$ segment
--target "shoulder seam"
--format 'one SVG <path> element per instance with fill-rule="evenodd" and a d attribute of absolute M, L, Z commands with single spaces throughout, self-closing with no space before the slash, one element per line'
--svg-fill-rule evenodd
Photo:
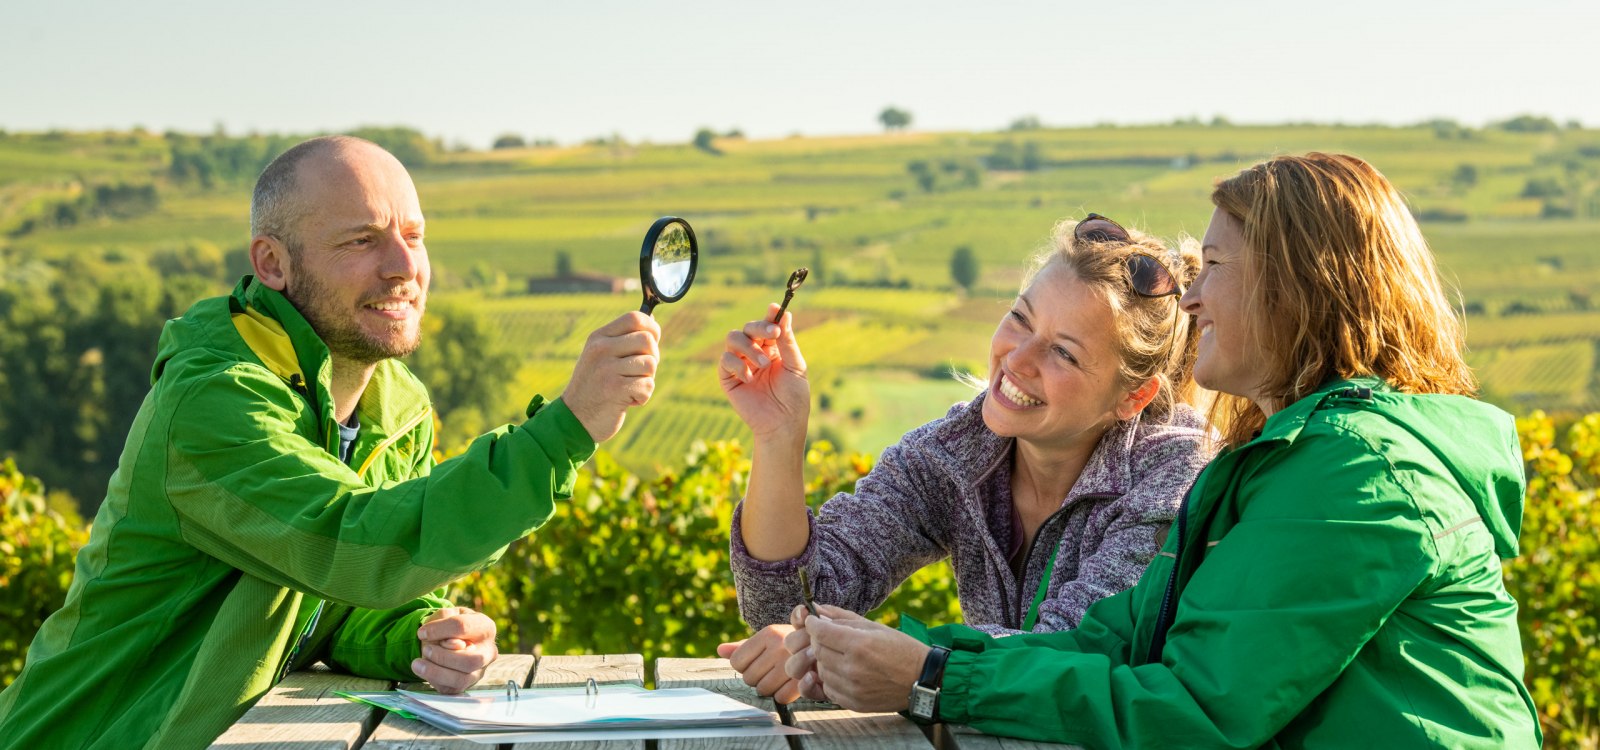
<path fill-rule="evenodd" d="M 1416 522 L 1424 532 L 1422 536 L 1428 545 L 1426 553 L 1430 559 L 1429 576 L 1433 576 L 1441 560 L 1437 542 L 1443 535 L 1434 534 L 1430 529 L 1423 509 L 1408 483 L 1401 481 L 1399 474 L 1393 462 L 1387 454 L 1377 449 L 1376 445 L 1366 436 L 1353 430 L 1346 426 L 1322 419 L 1319 423 L 1329 430 L 1342 434 L 1360 443 L 1362 447 L 1381 460 L 1390 484 L 1401 491 L 1415 514 Z M 1306 427 L 1310 428 L 1310 419 Z"/>

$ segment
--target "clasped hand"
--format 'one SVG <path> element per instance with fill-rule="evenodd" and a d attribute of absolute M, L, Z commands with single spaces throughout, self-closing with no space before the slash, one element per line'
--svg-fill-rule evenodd
<path fill-rule="evenodd" d="M 905 634 L 844 609 L 828 605 L 818 605 L 819 616 L 811 617 L 803 605 L 794 609 L 789 626 L 769 626 L 745 641 L 723 644 L 718 650 L 761 695 L 771 695 L 782 704 L 799 697 L 829 701 L 849 709 L 868 713 L 906 710 L 911 688 L 918 677 L 930 647 Z M 782 658 L 782 671 L 774 667 Z M 774 641 L 778 635 L 783 636 L 781 644 Z"/>
<path fill-rule="evenodd" d="M 413 661 L 411 667 L 416 676 L 427 681 L 439 692 L 449 694 L 460 693 L 478 682 L 486 669 L 499 655 L 495 640 L 497 631 L 495 623 L 488 617 L 470 608 L 462 607 L 448 607 L 436 611 L 425 620 L 417 634 L 421 647 L 421 657 Z"/>

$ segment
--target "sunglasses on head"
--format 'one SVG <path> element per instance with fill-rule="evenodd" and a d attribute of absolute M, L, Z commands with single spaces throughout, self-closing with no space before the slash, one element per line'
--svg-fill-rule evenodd
<path fill-rule="evenodd" d="M 1182 287 L 1164 264 L 1154 257 L 1144 253 L 1134 253 L 1129 256 L 1126 262 L 1131 287 L 1135 293 L 1145 297 L 1159 297 L 1183 294 Z M 1095 213 L 1090 213 L 1074 227 L 1074 239 L 1088 242 L 1126 244 L 1132 241 L 1129 231 L 1113 220 Z"/>

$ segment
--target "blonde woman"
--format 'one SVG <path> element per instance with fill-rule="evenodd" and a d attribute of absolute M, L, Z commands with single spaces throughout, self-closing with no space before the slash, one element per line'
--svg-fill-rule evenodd
<path fill-rule="evenodd" d="M 853 489 L 829 500 L 813 520 L 805 504 L 801 471 L 810 400 L 805 364 L 787 314 L 778 325 L 769 322 L 777 310 L 729 335 L 720 380 L 731 403 L 755 435 L 749 492 L 733 518 L 732 561 L 742 613 L 756 635 L 719 649 L 757 690 L 787 702 L 799 692 L 783 671 L 789 610 L 802 600 L 797 572 L 807 571 L 817 600 L 862 613 L 876 607 L 912 572 L 944 558 L 952 562 L 965 621 L 987 633 L 1047 632 L 1075 627 L 1090 603 L 1134 584 L 1167 533 L 1182 494 L 1210 456 L 1201 416 L 1191 407 L 1193 336 L 1176 300 L 1199 265 L 1193 246 L 1189 258 L 1094 213 L 1081 222 L 1063 224 L 992 337 L 985 392 L 903 437 Z"/>
<path fill-rule="evenodd" d="M 1182 299 L 1201 332 L 1195 376 L 1201 385 L 1236 397 L 1226 428 L 1227 449 L 1203 472 L 1186 498 L 1176 530 L 1136 587 L 1095 604 L 1074 631 L 999 639 L 959 626 L 896 632 L 833 607 L 810 619 L 797 609 L 788 672 L 807 694 L 860 710 L 909 710 L 914 717 L 970 724 L 986 732 L 1095 747 L 1377 747 L 1536 748 L 1541 740 L 1534 707 L 1525 686 L 1515 604 L 1502 585 L 1500 560 L 1516 553 L 1524 486 L 1518 443 L 1510 416 L 1471 398 L 1475 381 L 1461 357 L 1461 327 L 1440 285 L 1431 254 L 1399 194 L 1371 165 L 1352 156 L 1314 154 L 1271 159 L 1217 184 L 1201 273 Z"/>

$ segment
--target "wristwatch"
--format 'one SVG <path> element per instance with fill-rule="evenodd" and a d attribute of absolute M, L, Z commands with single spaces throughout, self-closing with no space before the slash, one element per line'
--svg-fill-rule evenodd
<path fill-rule="evenodd" d="M 937 722 L 940 693 L 945 666 L 950 653 L 949 649 L 939 646 L 933 646 L 928 653 L 924 663 L 921 675 L 910 691 L 908 714 L 913 721 L 926 724 Z"/>

